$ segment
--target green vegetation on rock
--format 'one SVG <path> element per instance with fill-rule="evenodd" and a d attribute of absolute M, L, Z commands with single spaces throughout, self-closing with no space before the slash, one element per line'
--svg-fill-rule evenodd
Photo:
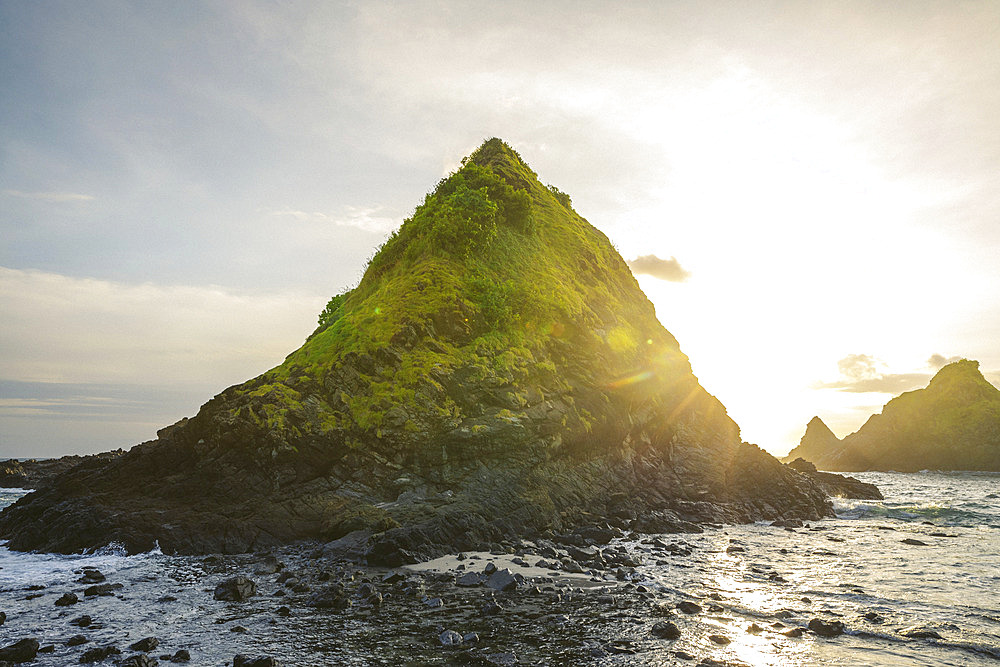
<path fill-rule="evenodd" d="M 160 432 L 158 440 L 135 447 L 111 467 L 60 480 L 0 516 L 0 535 L 11 537 L 11 548 L 73 550 L 116 539 L 136 550 L 149 549 L 156 539 L 166 551 L 244 550 L 306 537 L 331 540 L 358 529 L 372 534 L 371 561 L 398 562 L 445 549 L 474 548 L 489 540 L 563 528 L 599 516 L 631 516 L 654 511 L 678 512 L 700 520 L 748 520 L 786 516 L 814 519 L 831 510 L 820 489 L 741 438 L 722 404 L 701 387 L 673 336 L 664 329 L 626 264 L 605 236 L 573 210 L 569 196 L 541 182 L 515 151 L 498 139 L 489 139 L 436 188 L 372 257 L 358 286 L 331 298 L 306 342 L 275 369 L 215 396 L 192 418 Z"/>

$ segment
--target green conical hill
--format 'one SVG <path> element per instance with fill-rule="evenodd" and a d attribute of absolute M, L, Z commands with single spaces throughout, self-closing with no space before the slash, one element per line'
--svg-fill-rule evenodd
<path fill-rule="evenodd" d="M 137 551 L 158 542 L 164 549 L 190 552 L 251 549 L 305 537 L 332 540 L 357 530 L 367 537 L 369 559 L 387 563 L 595 521 L 651 518 L 731 520 L 820 515 L 830 509 L 820 490 L 757 448 L 740 442 L 739 430 L 720 403 L 700 386 L 675 339 L 664 329 L 630 271 L 606 237 L 574 211 L 568 196 L 542 183 L 516 152 L 498 139 L 490 139 L 437 187 L 372 258 L 358 287 L 331 299 L 314 334 L 279 366 L 210 400 L 196 416 L 161 431 L 158 440 L 138 446 L 112 465 L 66 474 L 0 516 L 0 530 L 13 548 L 69 551 L 117 540 Z"/>

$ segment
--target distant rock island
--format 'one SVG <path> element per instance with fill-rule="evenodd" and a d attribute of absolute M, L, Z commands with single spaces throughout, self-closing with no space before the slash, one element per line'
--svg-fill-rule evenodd
<path fill-rule="evenodd" d="M 889 470 L 904 472 L 924 470 L 963 470 L 1000 471 L 1000 391 L 982 376 L 977 360 L 961 360 L 942 367 L 925 388 L 905 393 L 888 402 L 880 414 L 873 415 L 859 430 L 841 440 L 836 437 L 818 416 L 809 422 L 799 446 L 792 450 L 784 460 L 789 461 L 801 458 L 824 470 L 842 471 Z"/>
<path fill-rule="evenodd" d="M 113 460 L 87 462 L 50 479 L 0 514 L 0 534 L 12 549 L 72 552 L 116 541 L 136 553 L 159 544 L 166 553 L 242 552 L 307 538 L 343 542 L 371 564 L 398 564 L 450 551 L 486 548 L 502 539 L 587 528 L 595 539 L 606 539 L 622 526 L 652 532 L 699 530 L 692 522 L 745 522 L 762 519 L 810 520 L 833 514 L 821 486 L 747 442 L 721 403 L 701 387 L 675 338 L 663 328 L 623 259 L 605 236 L 574 211 L 569 195 L 543 184 L 512 148 L 491 138 L 445 178 L 372 258 L 359 285 L 332 298 L 312 335 L 278 367 L 210 399 L 198 412 Z"/>

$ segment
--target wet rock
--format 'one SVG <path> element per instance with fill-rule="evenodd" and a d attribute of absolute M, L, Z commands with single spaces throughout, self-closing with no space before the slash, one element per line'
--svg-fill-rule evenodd
<path fill-rule="evenodd" d="M 732 642 L 730 639 L 724 636 L 716 634 L 712 634 L 707 638 L 714 643 L 721 645 L 727 645 Z"/>
<path fill-rule="evenodd" d="M 485 657 L 486 661 L 491 664 L 500 667 L 512 667 L 518 664 L 518 660 L 515 654 L 510 652 L 497 653 L 487 654 Z"/>
<path fill-rule="evenodd" d="M 673 655 L 679 659 L 689 661 L 694 660 L 695 656 L 692 654 L 682 650 L 673 651 Z"/>
<path fill-rule="evenodd" d="M 178 597 L 171 595 L 166 595 L 157 599 L 157 602 L 164 603 L 177 601 Z"/>
<path fill-rule="evenodd" d="M 334 584 L 313 594 L 306 603 L 306 606 L 323 609 L 335 609 L 339 610 L 346 609 L 350 606 L 351 602 L 342 585 Z"/>
<path fill-rule="evenodd" d="M 129 646 L 131 650 L 143 652 L 149 652 L 155 650 L 159 644 L 158 638 L 154 637 L 147 637 L 134 643 Z"/>
<path fill-rule="evenodd" d="M 264 558 L 262 562 L 258 564 L 255 570 L 255 574 L 264 575 L 275 574 L 283 569 L 284 565 L 275 555 L 269 555 Z"/>
<path fill-rule="evenodd" d="M 804 629 L 799 627 L 795 627 L 781 633 L 783 635 L 787 637 L 796 638 L 800 637 L 805 633 Z"/>
<path fill-rule="evenodd" d="M 124 588 L 122 583 L 105 583 L 103 584 L 99 584 L 89 587 L 84 590 L 84 595 L 88 597 L 95 596 L 112 596 L 116 590 Z"/>
<path fill-rule="evenodd" d="M 155 667 L 159 662 L 154 658 L 145 654 L 141 653 L 126 657 L 120 664 L 121 667 Z"/>
<path fill-rule="evenodd" d="M 473 572 L 469 572 L 456 579 L 456 585 L 463 587 L 475 587 L 480 586 L 483 582 L 483 577 L 479 573 Z"/>
<path fill-rule="evenodd" d="M 803 522 L 798 519 L 787 519 L 783 520 L 777 520 L 772 522 L 771 526 L 775 527 L 792 528 L 799 528 L 803 527 Z"/>
<path fill-rule="evenodd" d="M 918 546 L 929 546 L 928 543 L 915 539 L 911 538 L 907 538 L 902 540 L 901 539 L 901 543 L 909 545 Z"/>
<path fill-rule="evenodd" d="M 477 632 L 469 632 L 462 636 L 463 643 L 478 643 L 480 639 Z"/>
<path fill-rule="evenodd" d="M 515 589 L 519 585 L 519 581 L 515 576 L 508 568 L 493 572 L 487 580 L 487 586 L 497 591 L 509 591 Z"/>
<path fill-rule="evenodd" d="M 97 647 L 89 649 L 82 654 L 79 659 L 79 663 L 86 664 L 103 661 L 113 655 L 118 655 L 122 653 L 118 648 L 113 646 Z"/>
<path fill-rule="evenodd" d="M 251 658 L 243 654 L 237 654 L 234 658 L 233 663 L 233 667 L 281 667 L 281 663 L 277 658 L 271 657 L 261 657 Z"/>
<path fill-rule="evenodd" d="M 78 634 L 71 637 L 66 641 L 66 646 L 72 647 L 88 643 L 89 640 L 83 635 Z"/>
<path fill-rule="evenodd" d="M 734 545 L 730 546 L 726 549 L 726 553 L 741 553 L 746 552 L 746 548 L 741 546 Z"/>
<path fill-rule="evenodd" d="M 825 622 L 818 618 L 812 618 L 808 624 L 808 629 L 819 636 L 828 637 L 836 636 L 844 633 L 845 627 L 841 621 L 837 621 Z"/>
<path fill-rule="evenodd" d="M 652 627 L 650 631 L 652 635 L 662 639 L 675 640 L 681 636 L 681 632 L 674 622 L 666 621 L 657 621 Z"/>
<path fill-rule="evenodd" d="M 486 576 L 492 575 L 498 569 L 496 565 L 492 562 L 488 562 L 483 571 Z"/>
<path fill-rule="evenodd" d="M 187 662 L 191 660 L 190 652 L 182 648 L 181 650 L 176 651 L 174 655 L 169 658 L 170 662 Z"/>
<path fill-rule="evenodd" d="M 451 647 L 459 645 L 463 642 L 463 636 L 454 630 L 444 630 L 438 637 L 439 642 L 446 647 Z"/>
<path fill-rule="evenodd" d="M 488 616 L 497 615 L 503 611 L 503 607 L 499 603 L 494 600 L 489 600 L 483 604 L 481 608 L 481 615 Z"/>
<path fill-rule="evenodd" d="M 68 592 L 63 594 L 60 598 L 56 600 L 55 605 L 58 606 L 69 606 L 75 604 L 79 602 L 79 598 L 76 594 L 71 592 Z"/>
<path fill-rule="evenodd" d="M 4 647 L 0 649 L 0 661 L 17 664 L 34 660 L 38 652 L 40 644 L 36 639 L 30 638 L 26 638 Z"/>
<path fill-rule="evenodd" d="M 747 632 L 754 635 L 762 633 L 764 630 L 764 628 L 755 623 L 753 623 L 747 628 Z"/>
<path fill-rule="evenodd" d="M 243 601 L 255 595 L 258 590 L 254 581 L 244 576 L 237 576 L 232 578 L 228 579 L 217 585 L 214 591 L 214 599 L 224 601 Z"/>
<path fill-rule="evenodd" d="M 688 601 L 684 601 L 677 603 L 676 608 L 680 611 L 686 614 L 698 614 L 702 612 L 702 607 L 694 602 Z"/>
<path fill-rule="evenodd" d="M 84 628 L 90 626 L 93 621 L 90 615 L 83 615 L 71 620 L 69 624 Z"/>
<path fill-rule="evenodd" d="M 77 581 L 78 583 L 91 584 L 96 584 L 104 582 L 107 577 L 96 568 L 84 568 L 82 576 Z"/>
<path fill-rule="evenodd" d="M 561 558 L 561 565 L 563 570 L 570 573 L 581 574 L 585 573 L 585 571 L 581 565 L 571 558 L 567 557 Z"/>
<path fill-rule="evenodd" d="M 870 622 L 878 624 L 883 622 L 882 616 L 875 612 L 870 611 L 865 613 L 862 617 Z"/>
<path fill-rule="evenodd" d="M 0 612 L 0 626 L 2 626 L 5 622 L 7 618 L 7 616 L 5 612 Z"/>
<path fill-rule="evenodd" d="M 935 639 L 944 639 L 938 632 L 925 627 L 915 626 L 910 627 L 899 630 L 899 634 L 907 638 L 920 639 L 926 639 L 930 638 Z"/>

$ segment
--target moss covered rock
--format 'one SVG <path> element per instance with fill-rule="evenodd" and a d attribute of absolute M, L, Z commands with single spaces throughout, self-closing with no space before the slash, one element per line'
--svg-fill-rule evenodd
<path fill-rule="evenodd" d="M 818 488 L 762 451 L 744 443 L 722 404 L 700 386 L 675 338 L 664 329 L 622 258 L 605 236 L 572 209 L 569 196 L 543 184 L 513 149 L 491 138 L 445 178 L 372 258 L 358 287 L 330 299 L 313 334 L 279 366 L 210 400 L 199 412 L 108 465 L 62 476 L 0 515 L 0 531 L 12 548 L 70 551 L 118 540 L 132 550 L 148 549 L 157 541 L 166 552 L 240 551 L 303 538 L 334 540 L 350 533 L 371 535 L 370 560 L 392 562 L 613 516 L 626 517 L 665 508 L 693 519 L 742 521 L 789 516 L 815 518 L 831 509 Z"/>

